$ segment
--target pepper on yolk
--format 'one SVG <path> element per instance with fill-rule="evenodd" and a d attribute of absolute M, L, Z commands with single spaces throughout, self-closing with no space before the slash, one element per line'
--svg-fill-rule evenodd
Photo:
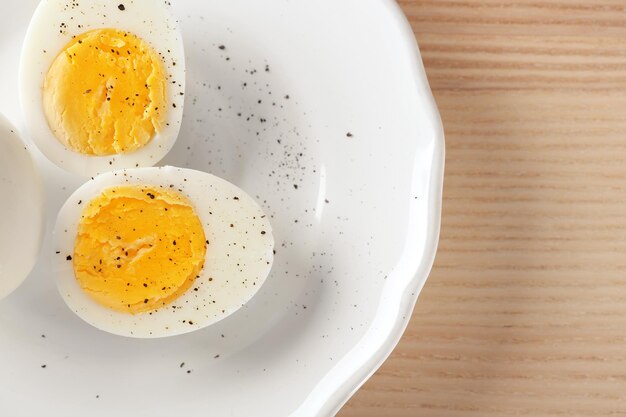
<path fill-rule="evenodd" d="M 133 34 L 113 29 L 100 29 L 87 32 L 71 40 L 54 60 L 44 80 L 43 93 L 43 106 L 50 128 L 58 140 L 71 150 L 85 155 L 102 156 L 129 153 L 136 151 L 147 145 L 162 128 L 165 122 L 167 104 L 167 76 L 162 59 L 150 45 Z"/>
<path fill-rule="evenodd" d="M 138 186 L 111 187 L 88 203 L 82 214 L 74 247 L 73 262 L 75 276 L 82 289 L 99 304 L 117 311 L 135 314 L 152 310 L 168 305 L 187 291 L 199 274 L 204 264 L 207 245 L 203 226 L 190 201 L 180 193 L 172 189 Z"/>

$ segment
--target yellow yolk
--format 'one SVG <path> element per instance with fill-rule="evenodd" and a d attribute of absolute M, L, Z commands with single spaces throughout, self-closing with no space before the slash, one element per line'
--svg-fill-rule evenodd
<path fill-rule="evenodd" d="M 162 60 L 152 47 L 138 37 L 127 32 L 111 29 L 101 29 L 87 32 L 73 39 L 55 59 L 45 78 L 43 92 L 43 106 L 50 127 L 57 138 L 69 149 L 83 154 L 101 156 L 133 152 L 148 144 L 156 133 L 162 130 L 166 114 L 166 102 L 167 76 Z"/>
<path fill-rule="evenodd" d="M 106 190 L 87 205 L 82 214 L 75 243 L 73 262 L 75 276 L 83 290 L 100 304 L 115 310 L 134 314 L 162 307 L 174 301 L 189 289 L 204 265 L 207 244 L 203 226 L 190 201 L 185 197 L 172 189 L 136 186 L 118 186 Z"/>

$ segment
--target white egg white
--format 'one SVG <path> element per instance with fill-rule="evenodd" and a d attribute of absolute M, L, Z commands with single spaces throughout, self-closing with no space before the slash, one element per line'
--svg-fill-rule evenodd
<path fill-rule="evenodd" d="M 234 313 L 256 294 L 269 274 L 273 260 L 274 241 L 269 220 L 255 201 L 243 191 L 231 183 L 207 173 L 171 167 L 145 168 L 117 171 L 101 175 L 83 185 L 67 201 L 60 211 L 54 231 L 53 269 L 61 295 L 71 310 L 88 323 L 104 331 L 123 336 L 141 338 L 155 338 L 182 334 L 203 328 L 217 322 Z M 73 255 L 77 228 L 82 211 L 87 203 L 109 187 L 135 184 L 168 188 L 172 185 L 190 199 L 204 227 L 206 237 L 209 242 L 203 270 L 188 292 L 168 306 L 149 312 L 134 315 L 114 311 L 96 303 L 80 288 L 73 271 L 73 262 L 67 257 Z"/>
<path fill-rule="evenodd" d="M 0 115 L 0 300 L 14 291 L 24 280 L 31 271 L 37 260 L 41 245 L 44 227 L 44 206 L 43 187 L 39 173 L 31 157 L 29 150 L 19 137 L 15 129 L 4 116 Z"/>
<path fill-rule="evenodd" d="M 169 2 L 157 0 L 122 0 L 118 1 L 94 0 L 74 2 L 67 0 L 42 0 L 32 17 L 23 46 L 20 65 L 20 94 L 22 109 L 33 141 L 47 158 L 65 170 L 87 177 L 118 169 L 153 166 L 167 154 L 174 144 L 179 132 L 183 114 L 185 83 L 185 57 L 181 32 L 177 21 L 171 13 Z M 146 41 L 163 57 L 168 76 L 168 98 L 169 106 L 165 127 L 146 146 L 132 153 L 101 157 L 84 155 L 66 148 L 54 135 L 49 126 L 43 109 L 42 92 L 45 77 L 55 58 L 73 37 L 88 31 L 102 28 L 112 28 L 131 32 Z"/>

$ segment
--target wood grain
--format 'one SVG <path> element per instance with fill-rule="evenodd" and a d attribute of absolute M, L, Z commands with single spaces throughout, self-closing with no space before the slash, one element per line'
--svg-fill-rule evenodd
<path fill-rule="evenodd" d="M 340 417 L 599 416 L 626 415 L 626 0 L 402 0 L 401 4 L 409 17 L 421 47 L 427 71 L 442 115 L 447 137 L 447 162 L 441 242 L 435 267 L 416 308 L 410 327 L 392 357 L 340 413 Z"/>

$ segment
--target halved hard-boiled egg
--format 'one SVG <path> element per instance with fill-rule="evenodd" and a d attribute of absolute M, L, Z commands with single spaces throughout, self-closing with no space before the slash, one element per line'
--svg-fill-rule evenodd
<path fill-rule="evenodd" d="M 185 57 L 180 29 L 170 10 L 169 2 L 154 0 L 121 0 L 117 2 L 98 0 L 71 2 L 64 0 L 42 0 L 33 15 L 22 50 L 20 74 L 20 91 L 23 110 L 33 141 L 48 159 L 68 171 L 87 176 L 123 168 L 153 166 L 165 156 L 176 141 L 182 120 L 185 86 Z"/>
<path fill-rule="evenodd" d="M 41 244 L 44 226 L 44 201 L 42 183 L 37 169 L 26 146 L 19 137 L 14 127 L 8 122 L 4 116 L 0 115 L 0 300 L 11 293 L 22 283 L 36 263 Z"/>
<path fill-rule="evenodd" d="M 55 250 L 53 263 L 59 291 L 70 308 L 85 321 L 102 330 L 124 336 L 149 338 L 171 336 L 203 328 L 224 318 L 241 308 L 259 289 L 268 275 L 272 266 L 274 242 L 270 222 L 258 204 L 243 191 L 231 183 L 209 174 L 187 169 L 166 167 L 123 170 L 101 175 L 83 185 L 68 200 L 60 211 L 55 229 Z"/>

